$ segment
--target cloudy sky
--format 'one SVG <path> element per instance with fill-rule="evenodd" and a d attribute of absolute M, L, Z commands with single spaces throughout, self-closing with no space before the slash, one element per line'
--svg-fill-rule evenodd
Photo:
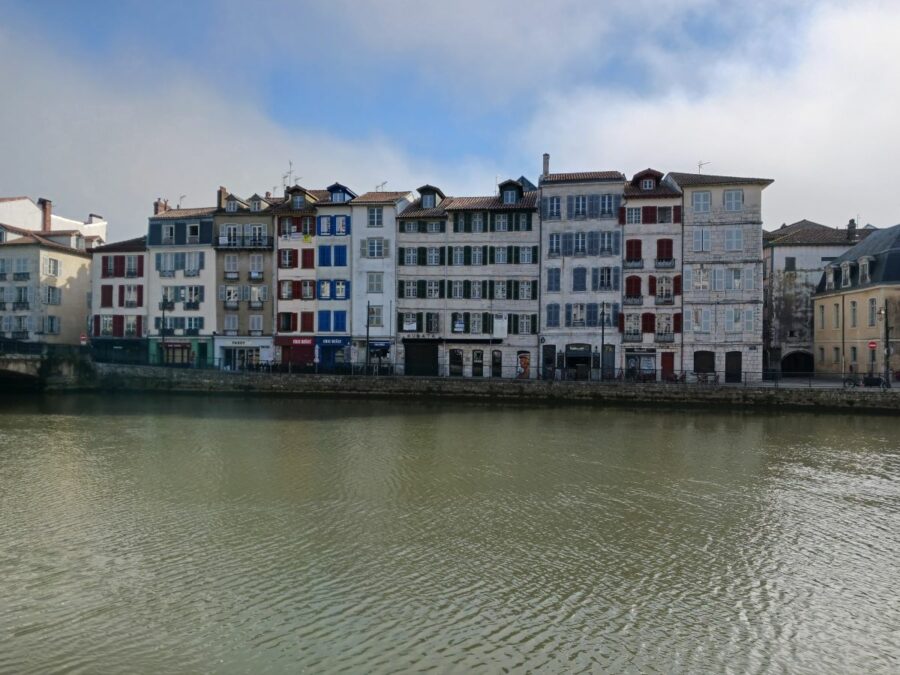
<path fill-rule="evenodd" d="M 59 214 L 78 218 L 97 211 L 112 221 L 111 239 L 140 235 L 157 195 L 187 206 L 210 205 L 220 184 L 241 195 L 280 188 L 290 160 L 301 185 L 320 188 L 339 180 L 361 193 L 387 180 L 386 189 L 412 189 L 426 182 L 439 185 L 449 194 L 489 194 L 498 177 L 525 175 L 536 181 L 543 151 L 551 154 L 551 170 L 694 171 L 703 159 L 705 172 L 775 178 L 763 197 L 766 228 L 805 218 L 840 226 L 853 216 L 882 227 L 900 222 L 900 198 L 890 174 L 900 154 L 900 2 L 718 1 L 478 0 L 430 3 L 403 0 L 241 1 L 95 0 L 91 2 L 0 0 L 0 194 L 51 197 Z"/>

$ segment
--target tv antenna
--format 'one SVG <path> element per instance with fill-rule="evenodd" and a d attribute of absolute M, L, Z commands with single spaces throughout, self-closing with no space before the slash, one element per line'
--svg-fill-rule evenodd
<path fill-rule="evenodd" d="M 180 195 L 179 198 L 176 208 L 179 209 L 181 209 L 182 200 L 186 198 L 187 195 Z"/>
<path fill-rule="evenodd" d="M 375 191 L 377 192 L 381 192 L 388 181 L 383 181 L 383 182 L 375 186 Z"/>
<path fill-rule="evenodd" d="M 702 167 L 706 165 L 712 163 L 709 161 L 704 161 L 700 160 L 697 164 L 698 168 L 698 173 L 702 173 Z"/>

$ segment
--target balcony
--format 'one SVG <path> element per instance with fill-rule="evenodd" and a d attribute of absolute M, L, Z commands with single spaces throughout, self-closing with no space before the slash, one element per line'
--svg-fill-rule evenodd
<path fill-rule="evenodd" d="M 232 300 L 225 300 L 224 305 L 225 309 L 235 310 L 239 309 L 239 300 L 234 299 Z"/>
<path fill-rule="evenodd" d="M 137 301 L 135 300 L 126 300 L 124 306 L 127 308 L 134 308 L 138 307 Z"/>
<path fill-rule="evenodd" d="M 638 259 L 634 260 L 623 260 L 623 269 L 643 269 L 644 265 L 643 259 Z"/>
<path fill-rule="evenodd" d="M 258 337 L 263 335 L 263 331 L 261 330 L 250 330 L 248 335 Z"/>
<path fill-rule="evenodd" d="M 249 303 L 249 307 L 252 309 L 262 309 L 265 303 L 261 300 L 250 300 Z"/>
<path fill-rule="evenodd" d="M 133 270 L 126 270 L 125 274 L 126 278 L 134 278 L 138 277 L 137 270 L 131 269 Z"/>
<path fill-rule="evenodd" d="M 0 272 L 0 281 L 4 281 L 7 280 L 7 273 L 5 272 Z"/>
<path fill-rule="evenodd" d="M 200 301 L 184 301 L 183 306 L 184 310 L 200 310 Z"/>
<path fill-rule="evenodd" d="M 198 328 L 188 328 L 184 330 L 184 335 L 187 336 L 195 336 L 199 335 L 200 331 Z"/>
<path fill-rule="evenodd" d="M 13 275 L 13 281 L 21 281 L 30 279 L 30 272 L 14 272 Z"/>
<path fill-rule="evenodd" d="M 625 331 L 623 334 L 623 342 L 643 342 L 643 334 L 639 331 Z"/>
<path fill-rule="evenodd" d="M 638 306 L 643 304 L 643 295 L 633 296 L 629 296 L 625 295 L 623 299 L 623 305 Z"/>
<path fill-rule="evenodd" d="M 188 245 L 189 244 L 199 244 L 200 240 L 199 235 L 188 235 L 186 239 Z"/>
<path fill-rule="evenodd" d="M 655 341 L 659 343 L 675 343 L 675 334 L 672 332 L 655 332 Z"/>
<path fill-rule="evenodd" d="M 267 236 L 236 236 L 232 237 L 224 236 L 220 236 L 217 241 L 216 246 L 218 248 L 230 249 L 247 248 L 251 248 L 255 249 L 262 248 L 272 248 L 273 242 L 273 237 Z"/>
<path fill-rule="evenodd" d="M 655 305 L 659 306 L 660 305 L 674 305 L 674 297 L 670 295 L 665 296 L 661 296 L 657 295 L 655 298 Z"/>
<path fill-rule="evenodd" d="M 169 300 L 165 300 L 160 302 L 158 306 L 161 311 L 173 311 L 175 306 L 174 301 Z"/>
<path fill-rule="evenodd" d="M 29 333 L 26 329 L 25 331 L 12 331 L 11 335 L 11 339 L 18 340 L 27 340 L 29 337 Z"/>
<path fill-rule="evenodd" d="M 201 274 L 200 273 L 199 269 L 185 269 L 183 273 L 185 277 L 197 277 Z"/>
<path fill-rule="evenodd" d="M 12 303 L 12 308 L 14 311 L 21 310 L 28 310 L 30 306 L 30 303 L 26 301 L 17 301 Z"/>
<path fill-rule="evenodd" d="M 174 278 L 175 276 L 175 270 L 159 270 L 159 276 L 163 278 Z"/>
<path fill-rule="evenodd" d="M 164 245 L 174 245 L 175 241 L 174 236 L 168 237 L 170 236 L 162 236 L 161 239 L 161 244 Z"/>
<path fill-rule="evenodd" d="M 675 262 L 674 258 L 670 259 L 655 259 L 654 263 L 656 269 L 675 269 Z"/>
<path fill-rule="evenodd" d="M 264 275 L 263 271 L 255 271 L 251 270 L 248 274 L 248 279 L 252 281 L 264 281 Z"/>
<path fill-rule="evenodd" d="M 234 329 L 227 329 L 222 332 L 226 336 L 237 336 L 238 334 L 238 330 Z"/>
<path fill-rule="evenodd" d="M 237 280 L 241 277 L 238 271 L 224 271 L 224 279 L 229 280 Z"/>
<path fill-rule="evenodd" d="M 158 331 L 159 335 L 164 337 L 167 336 L 172 336 L 176 333 L 174 328 L 160 328 Z"/>

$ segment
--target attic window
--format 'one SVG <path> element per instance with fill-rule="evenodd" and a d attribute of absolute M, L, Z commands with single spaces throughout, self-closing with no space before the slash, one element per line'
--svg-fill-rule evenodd
<path fill-rule="evenodd" d="M 641 180 L 640 186 L 642 190 L 653 190 L 655 185 L 654 179 L 650 178 L 645 178 Z"/>
<path fill-rule="evenodd" d="M 251 203 L 251 210 L 254 212 L 258 212 L 261 208 L 261 204 L 260 200 L 253 200 Z"/>
<path fill-rule="evenodd" d="M 860 262 L 859 281 L 860 284 L 870 283 L 869 264 L 869 260 L 864 260 Z"/>
<path fill-rule="evenodd" d="M 292 205 L 293 209 L 298 210 L 302 208 L 303 204 L 303 196 L 298 194 L 292 197 Z"/>
<path fill-rule="evenodd" d="M 345 201 L 345 196 L 343 192 L 338 191 L 332 193 L 331 197 L 332 197 L 331 201 L 333 202 L 340 203 Z"/>
<path fill-rule="evenodd" d="M 841 287 L 844 288 L 849 287 L 851 284 L 850 263 L 843 263 L 841 266 L 842 277 L 841 282 Z"/>
<path fill-rule="evenodd" d="M 835 284 L 834 275 L 834 268 L 829 267 L 826 272 L 826 289 L 829 290 L 834 289 Z"/>
<path fill-rule="evenodd" d="M 226 205 L 226 210 L 229 212 L 236 212 L 237 210 L 237 202 L 234 200 L 229 200 Z"/>
<path fill-rule="evenodd" d="M 503 191 L 503 204 L 515 204 L 517 201 L 517 191 L 514 189 L 508 189 Z"/>
<path fill-rule="evenodd" d="M 435 204 L 435 195 L 432 193 L 429 193 L 422 195 L 422 208 L 434 208 Z"/>

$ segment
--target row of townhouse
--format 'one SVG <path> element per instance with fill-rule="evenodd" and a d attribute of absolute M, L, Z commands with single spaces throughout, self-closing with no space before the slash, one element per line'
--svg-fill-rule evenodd
<path fill-rule="evenodd" d="M 339 182 L 322 191 L 289 186 L 281 197 L 255 195 L 245 200 L 220 187 L 213 208 L 173 209 L 157 199 L 146 238 L 95 249 L 92 331 L 97 348 L 108 355 L 141 349 L 116 342 L 144 339 L 149 362 L 243 369 L 265 362 L 299 369 L 339 370 L 349 363 L 387 365 L 404 374 L 480 377 L 595 378 L 621 372 L 644 379 L 674 378 L 680 371 L 722 372 L 734 381 L 762 371 L 762 252 L 761 193 L 771 180 L 644 170 L 628 179 L 618 171 L 550 173 L 548 155 L 537 187 L 524 178 L 501 182 L 493 196 L 451 197 L 428 184 L 415 191 L 355 193 Z"/>

